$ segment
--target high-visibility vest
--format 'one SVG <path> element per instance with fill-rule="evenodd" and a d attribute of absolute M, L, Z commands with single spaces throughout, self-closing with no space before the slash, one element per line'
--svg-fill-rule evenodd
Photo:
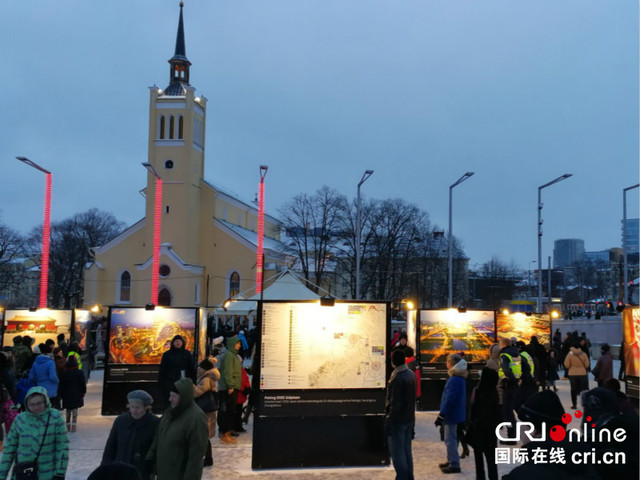
<path fill-rule="evenodd" d="M 530 369 L 531 376 L 534 376 L 535 366 L 532 358 L 526 351 L 522 351 L 521 350 L 520 355 L 526 359 L 529 365 Z"/>
<path fill-rule="evenodd" d="M 77 353 L 72 351 L 68 353 L 68 357 L 74 356 L 76 358 L 78 365 L 78 369 L 82 370 L 82 363 L 80 355 Z"/>
<path fill-rule="evenodd" d="M 520 379 L 522 372 L 521 357 L 519 356 L 514 359 L 512 356 L 506 353 L 502 353 L 500 356 L 505 356 L 509 361 L 509 367 L 516 379 Z M 506 377 L 501 366 L 498 372 L 501 379 Z"/>

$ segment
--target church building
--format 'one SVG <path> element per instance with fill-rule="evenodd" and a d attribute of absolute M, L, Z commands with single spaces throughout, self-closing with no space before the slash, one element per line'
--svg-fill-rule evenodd
<path fill-rule="evenodd" d="M 94 259 L 86 266 L 84 297 L 85 307 L 96 304 L 141 306 L 149 303 L 178 307 L 201 307 L 219 305 L 226 299 L 255 287 L 258 219 L 258 205 L 240 199 L 232 193 L 204 180 L 205 135 L 207 99 L 198 95 L 190 83 L 190 62 L 186 55 L 183 14 L 181 1 L 175 53 L 170 60 L 169 84 L 164 90 L 155 86 L 150 87 L 148 162 L 147 184 L 143 192 L 146 199 L 145 217 L 106 244 L 93 249 Z M 293 262 L 280 240 L 280 222 L 275 218 L 264 214 L 264 281 Z M 151 303 L 156 178 L 152 170 L 162 179 L 161 225 L 158 300 Z M 259 173 L 255 170 L 256 189 L 259 181 Z"/>

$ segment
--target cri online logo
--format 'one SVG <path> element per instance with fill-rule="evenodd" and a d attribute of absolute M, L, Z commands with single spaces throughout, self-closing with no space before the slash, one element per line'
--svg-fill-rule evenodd
<path fill-rule="evenodd" d="M 626 440 L 626 431 L 622 428 L 617 428 L 612 432 L 605 428 L 600 429 L 596 436 L 595 426 L 590 415 L 586 417 L 582 432 L 578 429 L 571 429 L 567 430 L 565 426 L 572 422 L 572 415 L 565 413 L 562 417 L 562 423 L 565 425 L 555 425 L 549 431 L 549 437 L 556 442 L 562 442 L 568 436 L 569 441 L 611 442 L 613 440 L 620 442 Z M 512 422 L 503 422 L 497 425 L 495 432 L 498 439 L 504 441 L 520 441 L 521 437 L 521 432 L 532 442 L 541 442 L 546 441 L 546 423 L 542 421 L 542 432 L 537 432 L 539 436 L 533 435 L 536 430 L 535 426 L 529 422 L 516 422 L 516 434 L 515 438 L 503 437 L 499 431 L 504 427 L 509 427 Z M 578 420 L 583 415 L 581 411 L 577 410 L 574 415 Z M 590 436 L 588 430 L 589 424 L 592 427 Z"/>

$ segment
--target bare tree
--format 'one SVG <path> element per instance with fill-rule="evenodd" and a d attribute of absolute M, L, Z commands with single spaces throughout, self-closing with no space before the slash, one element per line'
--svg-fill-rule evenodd
<path fill-rule="evenodd" d="M 297 255 L 305 279 L 319 286 L 326 280 L 328 266 L 336 252 L 338 243 L 341 237 L 341 230 L 347 202 L 345 196 L 326 186 L 322 186 L 314 195 L 302 194 L 298 195 L 288 202 L 279 210 L 290 245 Z M 316 287 L 310 286 L 316 291 Z"/>
<path fill-rule="evenodd" d="M 124 227 L 124 223 L 117 220 L 114 215 L 94 208 L 58 222 L 52 223 L 51 236 L 49 270 L 49 304 L 53 307 L 71 308 L 82 304 L 84 276 L 84 266 L 91 259 L 90 248 L 104 244 L 116 236 Z M 42 231 L 40 227 L 33 230 L 29 237 L 28 246 L 32 258 L 39 263 L 40 259 L 39 241 Z"/>
<path fill-rule="evenodd" d="M 23 243 L 23 238 L 19 233 L 4 224 L 0 224 L 0 290 L 4 290 L 13 288 L 20 284 L 21 277 L 20 272 L 15 263 L 24 252 L 22 247 Z"/>

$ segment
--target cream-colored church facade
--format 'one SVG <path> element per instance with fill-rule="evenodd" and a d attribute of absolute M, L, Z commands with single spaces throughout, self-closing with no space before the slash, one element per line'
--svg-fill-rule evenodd
<path fill-rule="evenodd" d="M 170 60 L 170 85 L 165 89 L 150 87 L 148 161 L 162 180 L 161 238 L 158 299 L 154 302 L 151 295 L 156 177 L 152 172 L 147 172 L 147 185 L 143 192 L 146 199 L 145 217 L 127 229 L 107 244 L 93 249 L 94 257 L 85 270 L 84 305 L 126 305 L 139 306 L 151 303 L 176 307 L 213 306 L 221 304 L 225 299 L 255 287 L 258 217 L 258 207 L 251 202 L 244 201 L 225 189 L 204 180 L 206 110 L 207 98 L 197 96 L 189 82 L 190 64 L 185 52 L 183 17 L 181 4 L 175 54 Z M 285 246 L 279 241 L 280 223 L 276 218 L 265 214 L 264 259 L 266 279 L 293 262 L 293 258 L 285 253 Z M 256 189 L 259 181 L 259 173 L 256 168 Z"/>

